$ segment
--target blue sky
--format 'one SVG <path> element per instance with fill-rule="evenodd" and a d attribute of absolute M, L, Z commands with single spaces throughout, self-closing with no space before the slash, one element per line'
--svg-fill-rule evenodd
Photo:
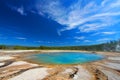
<path fill-rule="evenodd" d="M 0 44 L 13 45 L 37 46 L 43 45 L 48 46 L 61 46 L 86 45 L 97 44 L 107 42 L 111 40 L 116 40 L 120 39 L 120 0 L 68 0 L 18 0 L 0 0 Z"/>

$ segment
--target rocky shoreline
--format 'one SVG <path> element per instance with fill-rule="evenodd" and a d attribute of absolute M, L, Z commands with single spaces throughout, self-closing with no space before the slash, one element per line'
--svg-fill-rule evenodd
<path fill-rule="evenodd" d="M 37 53 L 46 52 L 67 52 L 70 50 L 63 51 L 65 50 L 59 51 L 61 50 L 36 50 L 21 50 L 17 51 L 0 51 L 0 80 L 120 80 L 120 53 L 110 52 L 97 52 L 94 54 L 100 54 L 108 56 L 106 58 L 106 59 L 99 61 L 88 63 L 80 65 L 49 65 L 37 64 L 26 61 L 23 59 L 21 58 L 24 56 Z M 77 52 L 79 52 L 78 50 Z"/>

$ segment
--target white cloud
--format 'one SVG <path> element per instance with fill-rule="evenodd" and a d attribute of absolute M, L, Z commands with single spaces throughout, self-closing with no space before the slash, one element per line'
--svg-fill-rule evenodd
<path fill-rule="evenodd" d="M 35 41 L 33 42 L 41 43 L 44 41 Z"/>
<path fill-rule="evenodd" d="M 58 29 L 57 33 L 60 37 L 61 35 L 61 33 Z"/>
<path fill-rule="evenodd" d="M 97 42 L 104 42 L 112 40 L 109 38 L 101 38 L 103 39 L 98 39 Z"/>
<path fill-rule="evenodd" d="M 82 8 L 81 2 L 82 1 L 78 0 L 78 2 L 66 8 L 63 6 L 61 4 L 60 0 L 56 1 L 51 1 L 50 4 L 46 5 L 43 6 L 42 11 L 43 13 L 47 13 L 49 17 L 58 22 L 59 24 L 67 26 L 67 27 L 62 28 L 59 32 L 60 35 L 60 32 L 73 29 L 76 28 L 78 28 L 81 32 L 85 32 L 96 31 L 99 29 L 100 30 L 115 24 L 119 22 L 120 22 L 120 18 L 117 18 L 117 16 L 120 16 L 120 0 L 111 1 L 109 0 L 103 0 L 99 5 L 94 1 L 90 2 L 86 5 L 83 7 Z"/>
<path fill-rule="evenodd" d="M 56 42 L 46 41 L 35 41 L 33 42 L 42 43 L 46 43 L 51 44 Z"/>
<path fill-rule="evenodd" d="M 112 35 L 117 33 L 119 32 L 115 32 L 111 31 L 112 32 L 108 31 L 110 32 L 105 31 L 107 32 L 98 32 L 91 35 L 91 36 L 102 35 Z"/>
<path fill-rule="evenodd" d="M 10 6 L 9 4 L 9 6 L 11 9 L 16 11 L 22 15 L 24 15 L 24 16 L 28 14 L 25 12 L 25 8 L 22 6 L 18 7 L 14 6 Z"/>
<path fill-rule="evenodd" d="M 22 15 L 26 15 L 26 12 L 24 11 L 29 10 L 31 12 L 36 13 L 40 15 L 45 17 L 45 16 L 52 19 L 62 25 L 67 26 L 65 27 L 61 27 L 60 31 L 59 29 L 58 31 L 58 35 L 62 35 L 61 34 L 62 31 L 71 30 L 76 28 L 77 29 L 81 32 L 86 32 L 97 31 L 103 29 L 109 28 L 111 26 L 116 24 L 120 22 L 120 0 L 102 0 L 99 4 L 95 2 L 99 2 L 97 0 L 93 0 L 88 2 L 87 4 L 83 6 L 81 0 L 77 0 L 77 2 L 71 3 L 73 4 L 67 7 L 66 7 L 62 4 L 61 0 L 41 0 L 43 1 L 36 0 L 36 3 L 32 5 L 35 7 L 30 7 L 29 5 L 29 9 L 26 9 L 26 8 L 22 6 L 18 8 L 18 7 L 13 8 Z M 32 10 L 35 9 L 35 11 Z"/>
<path fill-rule="evenodd" d="M 26 40 L 28 38 L 20 37 L 16 37 L 16 39 L 22 40 Z"/>
<path fill-rule="evenodd" d="M 86 38 L 83 36 L 79 36 L 81 37 L 74 37 L 75 39 L 82 40 Z"/>
<path fill-rule="evenodd" d="M 22 15 L 26 15 L 25 11 L 24 13 L 24 9 L 25 8 L 21 7 L 16 10 Z"/>
<path fill-rule="evenodd" d="M 101 32 L 104 34 L 109 35 L 116 34 L 116 32 Z"/>
<path fill-rule="evenodd" d="M 98 33 L 91 34 L 91 36 L 95 36 L 100 34 L 100 32 L 96 32 Z"/>
<path fill-rule="evenodd" d="M 88 40 L 84 40 L 84 42 L 93 42 L 89 40 Z"/>
<path fill-rule="evenodd" d="M 53 42 L 47 41 L 49 42 L 45 42 L 51 44 L 55 42 Z"/>

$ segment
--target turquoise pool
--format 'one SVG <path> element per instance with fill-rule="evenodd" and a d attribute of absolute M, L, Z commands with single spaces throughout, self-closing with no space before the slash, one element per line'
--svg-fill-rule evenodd
<path fill-rule="evenodd" d="M 94 61 L 100 60 L 104 58 L 104 56 L 96 54 L 89 53 L 77 52 L 56 52 L 52 53 L 46 53 L 38 54 L 30 55 L 28 58 L 28 59 L 38 63 L 47 64 L 81 64 Z"/>

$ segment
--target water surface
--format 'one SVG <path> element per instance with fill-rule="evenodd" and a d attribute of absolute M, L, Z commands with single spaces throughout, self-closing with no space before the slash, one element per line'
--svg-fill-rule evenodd
<path fill-rule="evenodd" d="M 52 53 L 49 53 L 35 54 L 28 57 L 28 59 L 38 63 L 47 64 L 81 64 L 89 62 L 91 62 L 103 59 L 104 57 L 104 56 L 96 54 L 90 53 L 76 52 L 56 52 Z"/>

